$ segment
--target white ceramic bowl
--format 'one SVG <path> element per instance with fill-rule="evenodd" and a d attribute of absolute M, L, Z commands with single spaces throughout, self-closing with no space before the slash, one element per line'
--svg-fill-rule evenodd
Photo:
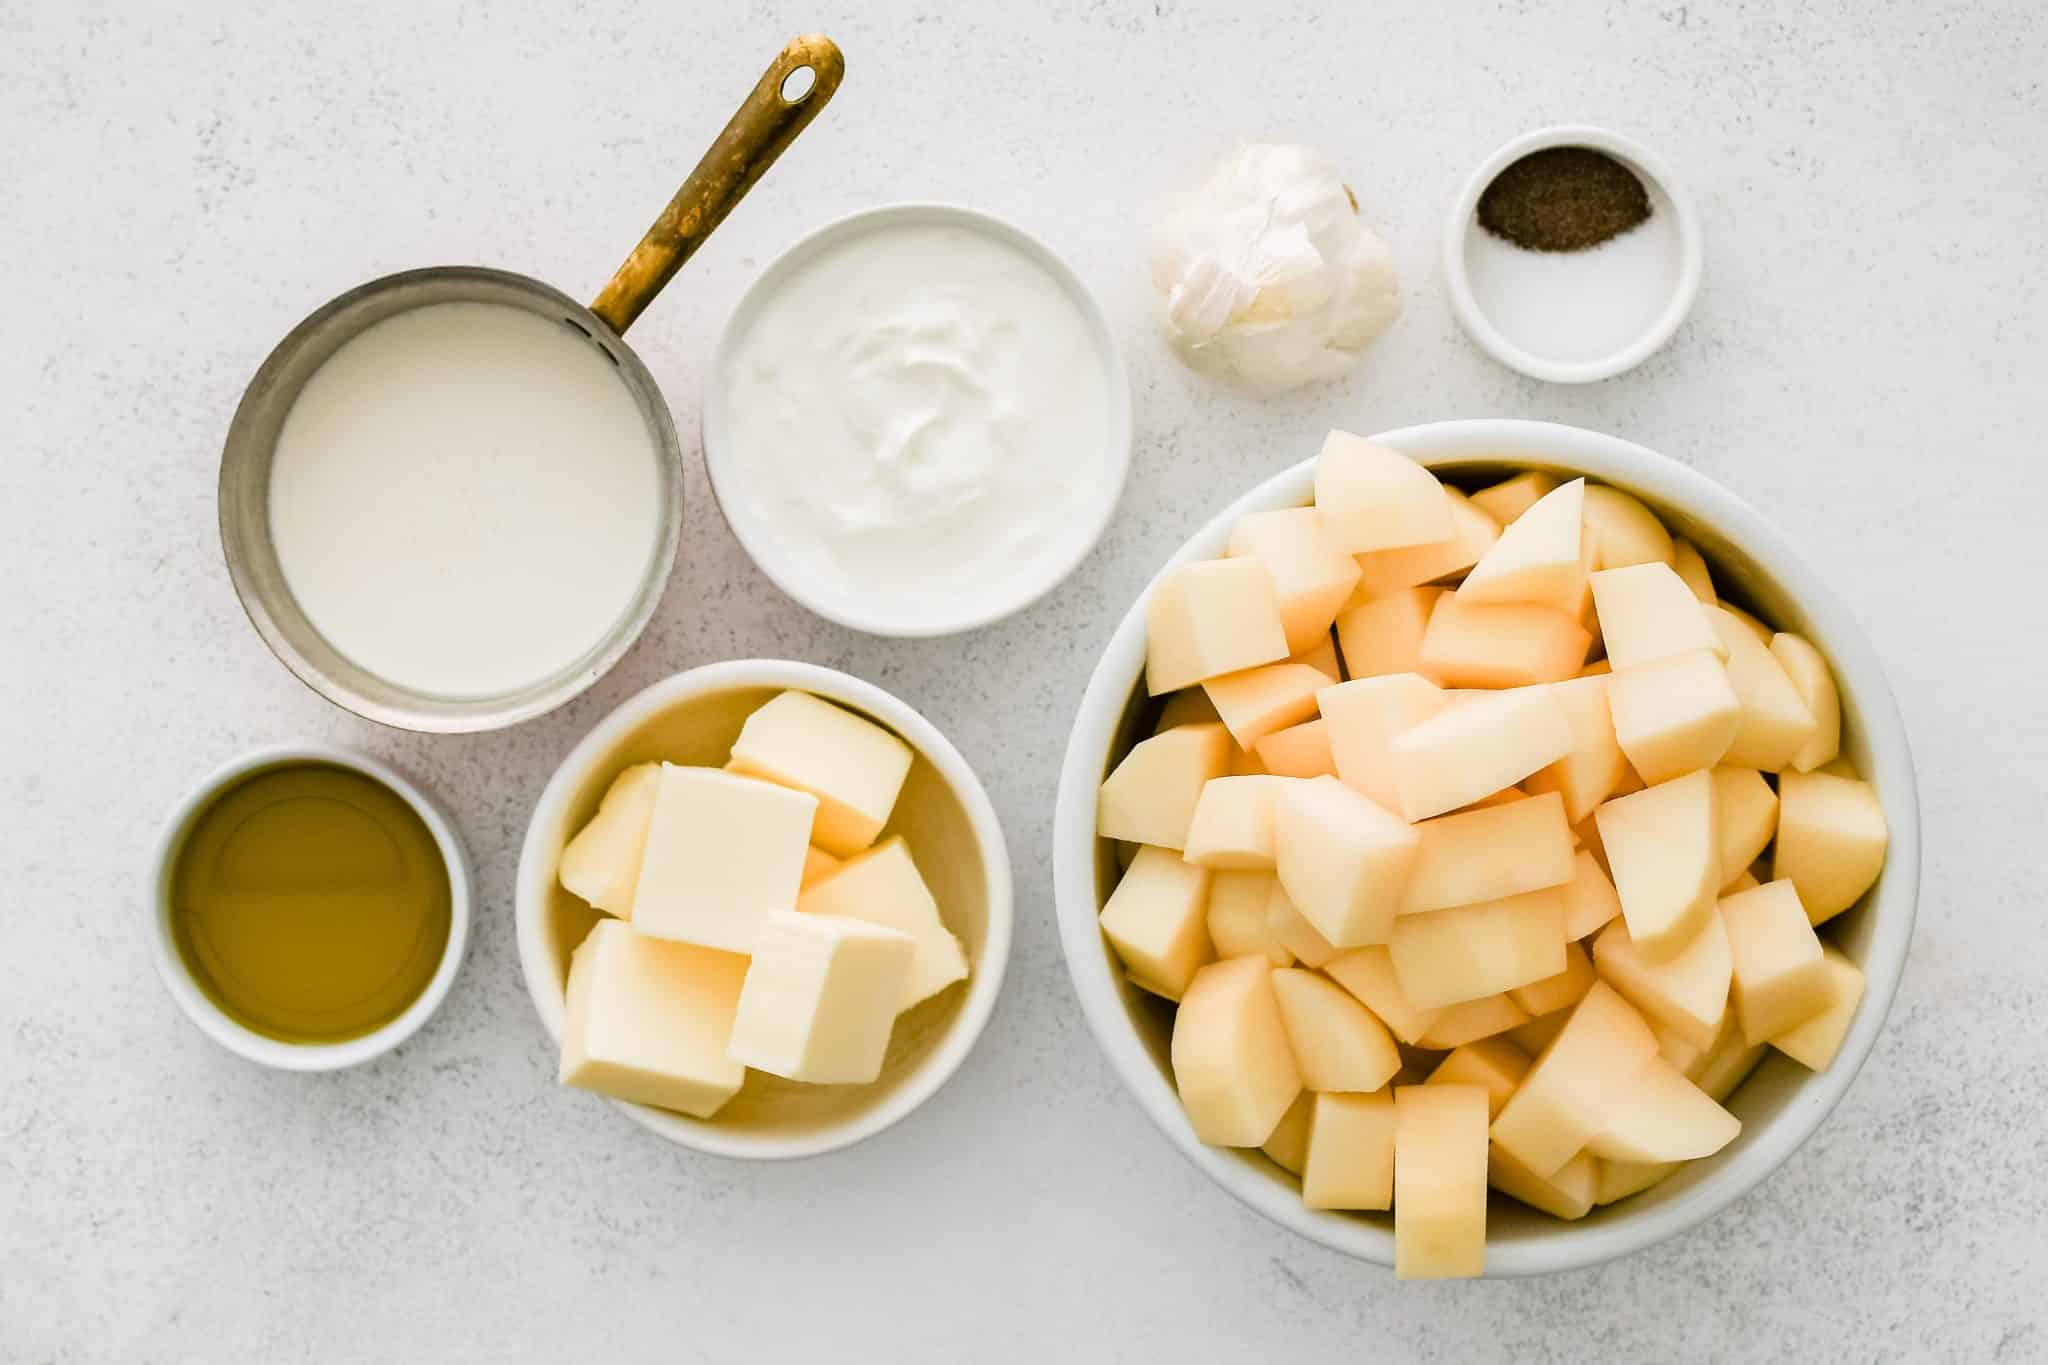
<path fill-rule="evenodd" d="M 146 896 L 148 933 L 158 974 L 185 1015 L 215 1042 L 251 1061 L 287 1071 L 328 1071 L 354 1066 L 388 1052 L 416 1033 L 446 998 L 465 955 L 473 894 L 468 860 L 451 821 L 425 793 L 393 769 L 367 756 L 318 744 L 263 748 L 232 760 L 203 779 L 172 810 L 163 825 L 151 860 Z M 409 804 L 432 832 L 447 871 L 451 894 L 450 934 L 438 967 L 423 993 L 394 1021 L 370 1033 L 338 1043 L 302 1044 L 276 1040 L 247 1028 L 220 1009 L 198 988 L 178 951 L 171 932 L 169 896 L 172 870 L 194 819 L 217 793 L 260 771 L 292 763 L 325 763 L 357 771 L 386 786 Z"/>
<path fill-rule="evenodd" d="M 609 1101 L 637 1123 L 672 1142 L 716 1156 L 786 1160 L 845 1148 L 888 1128 L 930 1098 L 961 1065 L 987 1023 L 1002 984 L 1012 935 L 1012 875 L 1005 840 L 987 793 L 955 747 L 916 710 L 878 687 L 835 670 L 794 661 L 744 660 L 703 665 L 656 683 L 620 705 L 570 752 L 547 784 L 535 809 L 522 850 L 515 887 L 518 948 L 526 986 L 551 1041 L 560 1044 L 569 956 L 600 915 L 557 883 L 558 855 L 589 818 L 612 780 L 625 766 L 658 759 L 687 764 L 723 765 L 746 715 L 783 689 L 801 689 L 867 716 L 907 741 L 917 754 L 885 834 L 903 834 L 969 961 L 970 977 L 898 1018 L 880 1080 L 865 1086 L 810 1086 L 751 1072 L 740 1093 L 709 1121 L 624 1101 Z"/>
<path fill-rule="evenodd" d="M 1408 453 L 1450 481 L 1477 483 L 1520 468 L 1587 476 L 1636 494 L 1704 553 L 1725 596 L 1814 641 L 1833 666 L 1843 702 L 1844 751 L 1876 788 L 1890 825 L 1890 853 L 1882 878 L 1859 905 L 1830 922 L 1831 935 L 1868 976 L 1866 994 L 1834 1065 L 1816 1075 L 1772 1051 L 1727 1103 L 1744 1124 L 1740 1137 L 1715 1157 L 1692 1163 L 1652 1189 L 1567 1224 L 1499 1197 L 1489 1212 L 1486 1274 L 1512 1276 L 1576 1269 L 1633 1252 L 1699 1224 L 1753 1189 L 1812 1134 L 1847 1090 L 1878 1036 L 1904 966 L 1917 904 L 1920 828 L 1913 764 L 1902 723 L 1879 662 L 1855 622 L 1778 531 L 1747 503 L 1683 465 L 1620 439 L 1560 425 L 1477 419 L 1410 427 L 1373 438 Z M 1276 1222 L 1342 1252 L 1391 1267 L 1394 1247 L 1389 1217 L 1306 1210 L 1294 1179 L 1256 1152 L 1210 1148 L 1197 1141 L 1178 1102 L 1168 1062 L 1171 1007 L 1127 985 L 1097 927 L 1097 913 L 1117 877 L 1112 847 L 1094 832 L 1096 787 L 1157 711 L 1142 694 L 1146 602 L 1142 595 L 1115 632 L 1081 702 L 1061 777 L 1054 832 L 1057 911 L 1064 953 L 1089 1023 L 1122 1079 L 1163 1133 L 1219 1186 Z M 1196 533 L 1168 564 L 1222 555 L 1230 526 L 1248 512 L 1309 503 L 1314 462 L 1308 460 L 1253 489 Z"/>
<path fill-rule="evenodd" d="M 1563 125 L 1534 130 L 1503 145 L 1482 162 L 1460 190 L 1447 221 L 1443 245 L 1445 280 L 1454 314 L 1470 336 L 1499 362 L 1533 378 L 1559 383 L 1587 383 L 1610 378 L 1642 362 L 1669 341 L 1691 309 L 1701 282 L 1703 253 L 1701 225 L 1689 194 L 1663 159 L 1632 139 L 1592 125 Z M 1635 334 L 1603 355 L 1554 354 L 1525 338 L 1518 340 L 1486 308 L 1474 286 L 1467 254 L 1473 239 L 1486 233 L 1477 223 L 1477 204 L 1484 191 L 1505 168 L 1526 155 L 1552 147 L 1586 147 L 1605 153 L 1634 171 L 1649 193 L 1654 211 L 1671 224 L 1669 277 L 1662 301 Z M 1597 268 L 1609 245 L 1588 252 L 1554 254 L 1544 263 L 1541 253 L 1529 253 L 1536 269 Z M 1561 281 L 1574 296 L 1588 291 L 1568 278 Z M 1633 230 L 1638 233 L 1651 230 L 1655 223 Z"/>
<path fill-rule="evenodd" d="M 1122 492 L 1131 457 L 1132 425 L 1129 384 L 1115 335 L 1102 308 L 1068 264 L 1044 242 L 1015 225 L 987 213 L 944 203 L 905 202 L 859 211 L 834 220 L 804 236 L 767 267 L 742 296 L 722 331 L 702 403 L 702 446 L 715 501 L 740 543 L 763 573 L 786 594 L 821 617 L 875 635 L 907 638 L 939 636 L 978 628 L 1023 610 L 1052 590 L 1078 566 L 1105 532 Z M 1109 418 L 1100 457 L 1107 467 L 1095 504 L 1071 529 L 1062 554 L 1046 562 L 1043 573 L 967 611 L 950 617 L 906 616 L 881 603 L 855 604 L 791 551 L 786 531 L 759 517 L 743 494 L 727 418 L 726 376 L 731 349 L 753 324 L 763 304 L 793 272 L 817 256 L 865 232 L 900 226 L 952 226 L 980 233 L 1010 247 L 1042 267 L 1064 291 L 1086 321 L 1103 368 Z"/>

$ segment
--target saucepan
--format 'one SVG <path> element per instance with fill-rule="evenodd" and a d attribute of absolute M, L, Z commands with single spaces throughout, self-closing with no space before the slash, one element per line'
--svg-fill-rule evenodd
<path fill-rule="evenodd" d="M 225 442 L 218 489 L 220 531 L 229 574 L 248 617 L 273 653 L 308 686 L 337 705 L 377 722 L 408 730 L 446 733 L 498 729 L 546 712 L 580 693 L 622 657 L 652 617 L 674 561 L 682 520 L 681 453 L 671 412 L 655 380 L 623 336 L 656 295 L 832 96 L 843 76 L 843 57 L 829 38 L 799 36 L 784 47 L 646 234 L 588 307 L 546 283 L 522 274 L 477 266 L 447 266 L 401 272 L 356 287 L 325 304 L 293 329 L 265 360 L 240 401 Z M 507 692 L 484 696 L 445 696 L 404 686 L 371 672 L 337 649 L 314 627 L 290 590 L 271 534 L 270 489 L 273 459 L 284 422 L 305 383 L 339 348 L 368 328 L 409 310 L 447 301 L 507 305 L 562 324 L 604 356 L 637 406 L 659 458 L 657 532 L 638 590 L 595 646 L 553 673 Z"/>

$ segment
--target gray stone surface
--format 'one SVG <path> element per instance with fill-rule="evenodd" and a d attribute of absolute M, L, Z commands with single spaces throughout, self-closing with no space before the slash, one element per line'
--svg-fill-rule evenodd
<path fill-rule="evenodd" d="M 0 1361 L 855 1360 L 1263 1358 L 1473 1361 L 2046 1359 L 2048 989 L 2039 852 L 2046 812 L 2042 360 L 2048 353 L 2048 21 L 2025 0 L 1793 5 L 588 4 L 112 5 L 0 0 L 0 528 L 0 965 Z M 1405 1286 L 1265 1225 L 1180 1162 L 1122 1093 L 1080 1020 L 1051 929 L 1047 843 L 1056 768 L 1079 691 L 1115 618 L 1179 539 L 1251 481 L 1313 451 L 1323 431 L 1485 413 L 1563 419 L 1642 439 L 1717 477 L 1799 533 L 1888 659 L 1922 768 L 1927 860 L 1919 934 L 1891 1026 L 1845 1106 L 1762 1190 L 1706 1227 L 1619 1265 L 1542 1282 Z M 212 478 L 231 405 L 269 345 L 312 306 L 368 275 L 428 263 L 485 261 L 593 293 L 785 35 L 818 26 L 842 40 L 850 72 L 837 101 L 632 333 L 690 433 L 718 325 L 750 277 L 798 234 L 838 213 L 902 197 L 958 200 L 1008 215 L 1054 242 L 1104 298 L 1127 346 L 1139 431 L 1131 487 L 1104 546 L 1046 603 L 964 639 L 894 644 L 830 628 L 784 600 L 744 558 L 708 498 L 693 444 L 686 547 L 657 622 L 625 662 L 581 701 L 510 733 L 434 740 L 386 732 L 326 707 L 275 664 L 241 618 L 216 550 Z M 925 709 L 988 778 L 1017 855 L 1019 928 L 1006 997 L 965 1072 L 921 1114 L 864 1149 L 795 1166 L 736 1166 L 671 1150 L 586 1096 L 560 1091 L 514 965 L 508 888 L 527 811 L 560 755 L 620 698 L 685 665 L 750 653 L 812 659 L 868 676 Z M 234 1060 L 187 1026 L 154 980 L 138 924 L 144 858 L 162 809 L 203 770 L 249 746 L 301 737 L 347 743 L 405 766 L 452 806 L 479 866 L 483 913 L 456 995 L 419 1039 L 376 1065 L 325 1079 L 275 1075 Z M 1674 345 L 1630 376 L 1574 391 L 1527 382 L 1491 364 L 1453 326 L 1435 261 L 1442 211 L 1468 167 L 1515 132 L 1560 119 L 1603 122 L 1646 139 L 1690 179 L 1710 234 L 1705 291 Z M 1334 153 L 1406 270 L 1407 314 L 1350 380 L 1270 403 L 1219 392 L 1169 357 L 1148 318 L 1142 244 L 1159 198 L 1234 135 L 1298 136 Z"/>

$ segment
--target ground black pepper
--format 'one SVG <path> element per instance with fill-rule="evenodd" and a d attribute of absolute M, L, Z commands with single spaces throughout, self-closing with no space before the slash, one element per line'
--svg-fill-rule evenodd
<path fill-rule="evenodd" d="M 1641 181 L 1625 165 L 1599 152 L 1582 147 L 1553 147 L 1534 152 L 1510 164 L 1487 187 L 1478 201 L 1478 220 L 1487 230 L 1525 249 L 1549 252 L 1568 252 L 1590 248 L 1637 227 L 1652 214 L 1651 202 Z"/>

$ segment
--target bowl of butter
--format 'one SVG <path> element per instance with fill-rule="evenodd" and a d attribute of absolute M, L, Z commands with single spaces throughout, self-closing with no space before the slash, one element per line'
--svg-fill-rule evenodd
<path fill-rule="evenodd" d="M 560 1083 L 604 1097 L 642 1126 L 682 1146 L 719 1156 L 770 1160 L 817 1155 L 857 1143 L 897 1122 L 937 1091 L 964 1060 L 986 1023 L 1001 985 L 1012 929 L 1012 879 L 1005 842 L 988 794 L 954 746 L 914 708 L 868 682 L 798 661 L 744 660 L 705 665 L 660 681 L 616 708 L 570 753 L 542 791 L 522 851 L 515 894 L 521 968 L 539 1017 L 558 1050 Z"/>

